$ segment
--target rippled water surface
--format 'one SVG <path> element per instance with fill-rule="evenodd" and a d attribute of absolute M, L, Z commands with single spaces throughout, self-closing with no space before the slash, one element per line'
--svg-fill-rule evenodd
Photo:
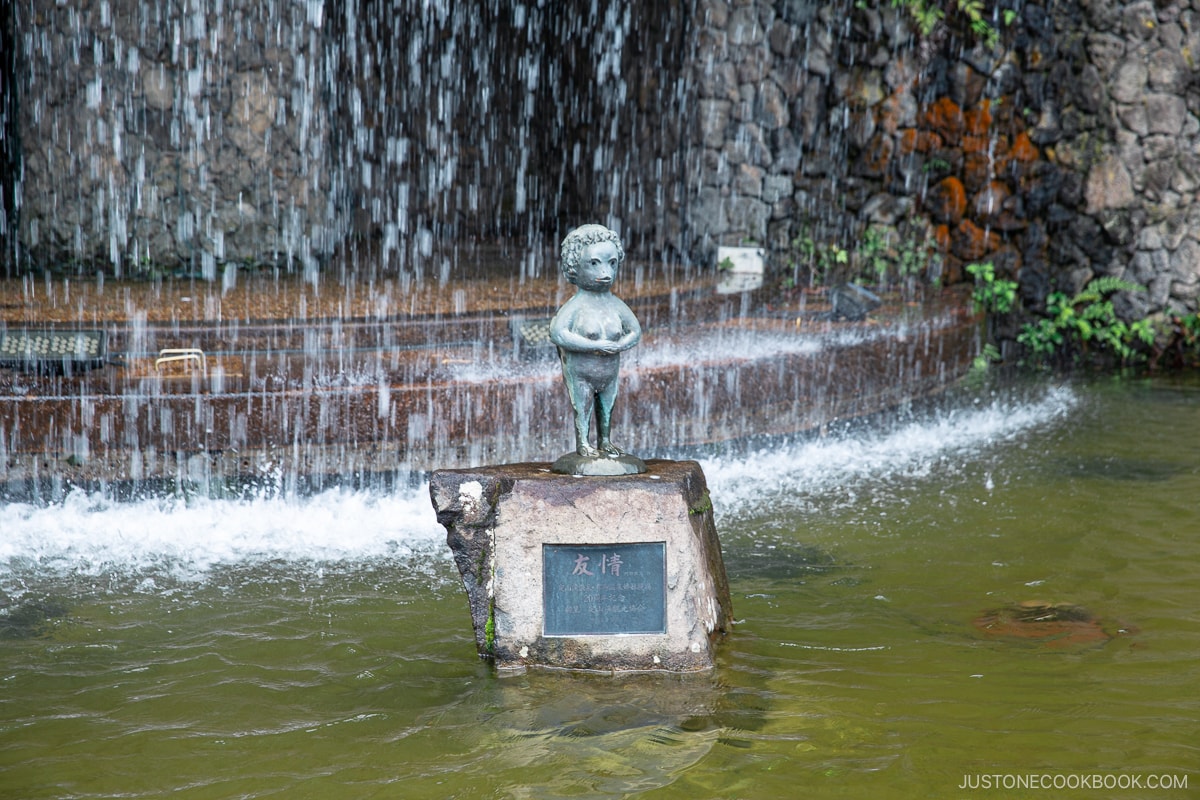
<path fill-rule="evenodd" d="M 1168 775 L 1176 789 L 1068 790 L 1066 797 L 1192 797 L 1200 786 L 1200 617 L 1196 574 L 1200 561 L 1200 380 L 1191 377 L 1047 384 L 971 392 L 940 409 L 903 414 L 857 430 L 705 459 L 739 622 L 711 675 L 604 678 L 534 673 L 501 679 L 476 658 L 466 602 L 422 486 L 387 496 L 336 492 L 307 497 L 230 500 L 155 498 L 123 503 L 77 495 L 49 508 L 9 504 L 0 513 L 0 797 L 25 798 L 537 798 L 576 797 L 703 798 L 1065 796 L 1049 791 L 959 789 L 980 776 L 1108 776 L 1130 783 Z M 1077 628 L 986 627 L 989 612 L 1023 604 L 1089 614 Z"/>

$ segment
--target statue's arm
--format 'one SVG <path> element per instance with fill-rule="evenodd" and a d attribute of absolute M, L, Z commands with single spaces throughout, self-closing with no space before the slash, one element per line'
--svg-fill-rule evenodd
<path fill-rule="evenodd" d="M 623 326 L 625 331 L 615 344 L 618 350 L 622 351 L 631 348 L 639 343 L 642 335 L 642 330 L 640 324 L 632 310 L 622 303 L 622 307 L 620 314 Z"/>
<path fill-rule="evenodd" d="M 565 306 L 551 321 L 550 332 L 550 338 L 553 343 L 566 350 L 576 352 L 599 352 L 608 347 L 613 343 L 590 339 L 572 330 L 574 322 L 574 310 Z"/>

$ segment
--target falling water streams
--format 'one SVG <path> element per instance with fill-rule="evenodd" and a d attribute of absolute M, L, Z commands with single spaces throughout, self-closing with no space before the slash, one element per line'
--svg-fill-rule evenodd
<path fill-rule="evenodd" d="M 246 481 L 284 486 L 378 482 L 412 471 L 522 460 L 551 460 L 569 445 L 568 410 L 554 354 L 513 334 L 524 323 L 544 325 L 565 296 L 566 281 L 511 277 L 511 261 L 497 259 L 491 277 L 422 288 L 350 284 L 335 293 L 319 293 L 297 278 L 246 277 L 231 289 L 184 281 L 145 283 L 25 279 L 0 283 L 0 320 L 15 328 L 31 318 L 53 326 L 80 319 L 107 335 L 109 362 L 95 369 L 73 366 L 58 372 L 0 369 L 0 497 L 60 497 L 69 485 L 113 484 L 124 494 L 164 488 L 207 493 L 235 492 Z M 940 391 L 966 368 L 975 348 L 975 322 L 955 295 L 933 296 L 921 308 L 896 300 L 862 323 L 824 321 L 818 306 L 745 311 L 741 297 L 720 297 L 698 280 L 635 277 L 641 263 L 631 259 L 618 289 L 634 306 L 647 333 L 643 344 L 626 357 L 624 401 L 616 408 L 625 446 L 652 457 L 667 448 L 815 428 Z M 195 360 L 172 361 L 161 354 L 195 347 Z"/>

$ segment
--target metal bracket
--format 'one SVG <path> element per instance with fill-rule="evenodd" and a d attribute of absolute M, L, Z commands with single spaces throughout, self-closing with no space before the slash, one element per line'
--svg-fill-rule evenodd
<path fill-rule="evenodd" d="M 160 349 L 159 356 L 155 361 L 155 369 L 159 370 L 164 363 L 183 362 L 190 364 L 199 363 L 202 373 L 206 374 L 207 363 L 203 350 L 195 348 Z"/>

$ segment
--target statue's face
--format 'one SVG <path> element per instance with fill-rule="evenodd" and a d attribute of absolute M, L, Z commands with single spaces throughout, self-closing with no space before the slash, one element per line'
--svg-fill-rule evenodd
<path fill-rule="evenodd" d="M 599 291 L 608 289 L 615 279 L 619 262 L 618 252 L 614 242 L 602 241 L 587 246 L 582 252 L 573 282 L 581 288 L 592 291 Z"/>

